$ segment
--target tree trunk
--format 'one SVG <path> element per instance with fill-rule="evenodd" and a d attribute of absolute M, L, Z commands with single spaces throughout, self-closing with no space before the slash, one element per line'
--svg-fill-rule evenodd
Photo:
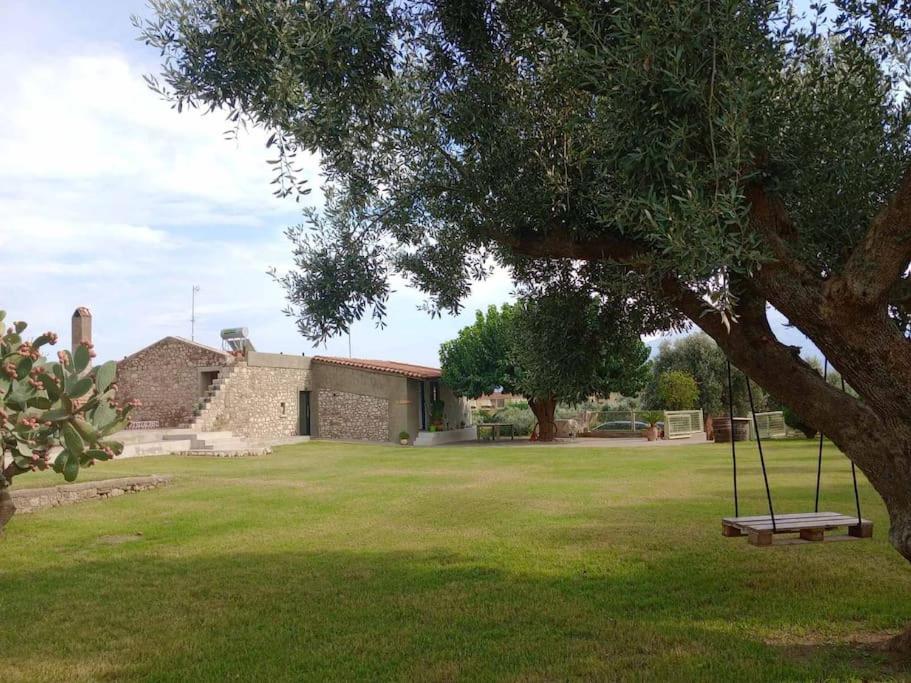
<path fill-rule="evenodd" d="M 911 563 L 911 414 L 894 405 L 897 389 L 908 390 L 894 369 L 907 358 L 909 342 L 897 335 L 889 320 L 879 316 L 858 317 L 821 316 L 815 311 L 817 292 L 790 282 L 786 308 L 790 320 L 826 353 L 829 361 L 862 396 L 858 399 L 826 383 L 820 374 L 799 357 L 799 348 L 785 346 L 775 336 L 766 318 L 766 297 L 755 282 L 749 282 L 739 296 L 736 320 L 726 327 L 718 315 L 705 314 L 706 306 L 700 297 L 672 283 L 664 289 L 668 299 L 681 308 L 691 321 L 715 339 L 733 363 L 750 378 L 824 434 L 861 470 L 882 498 L 890 516 L 890 543 Z M 911 635 L 911 631 L 894 639 L 890 646 L 911 653 Z M 877 353 L 856 354 L 865 334 Z"/>
<path fill-rule="evenodd" d="M 881 496 L 890 516 L 890 542 L 911 563 L 911 343 L 888 317 L 888 301 L 896 285 L 909 285 L 911 278 L 904 276 L 911 258 L 911 169 L 907 170 L 894 197 L 879 212 L 839 273 L 821 274 L 815 265 L 802 262 L 791 246 L 797 232 L 782 201 L 757 184 L 747 187 L 750 227 L 764 240 L 773 258 L 747 275 L 730 274 L 730 287 L 737 301 L 732 319 L 723 319 L 707 302 L 697 282 L 696 288 L 668 273 L 659 285 L 664 298 L 716 341 L 731 361 L 745 374 L 830 439 L 856 464 Z M 615 233 L 582 240 L 570 231 L 551 230 L 545 237 L 523 231 L 507 245 L 524 256 L 626 263 L 633 270 L 648 272 L 653 246 Z M 800 348 L 783 345 L 771 330 L 765 313 L 770 303 L 824 352 L 829 362 L 858 393 L 859 399 L 828 385 L 818 373 L 799 357 Z M 892 646 L 911 651 L 911 631 L 895 639 Z"/>
<path fill-rule="evenodd" d="M 528 400 L 529 405 L 537 420 L 538 424 L 538 441 L 550 442 L 554 440 L 556 436 L 556 426 L 554 421 L 554 417 L 556 405 L 556 398 L 552 396 L 544 399 L 534 398 Z"/>
<path fill-rule="evenodd" d="M 9 492 L 9 487 L 2 487 L 0 490 L 0 534 L 2 534 L 3 529 L 15 513 L 16 509 Z"/>

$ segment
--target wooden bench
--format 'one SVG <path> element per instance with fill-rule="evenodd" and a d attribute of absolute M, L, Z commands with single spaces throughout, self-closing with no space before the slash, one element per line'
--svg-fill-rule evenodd
<path fill-rule="evenodd" d="M 722 534 L 726 537 L 738 537 L 747 534 L 749 543 L 758 546 L 769 546 L 773 544 L 773 537 L 777 534 L 798 534 L 798 539 L 788 539 L 789 543 L 800 542 L 820 542 L 826 540 L 825 532 L 847 526 L 847 535 L 832 536 L 827 540 L 847 540 L 871 538 L 873 533 L 873 525 L 871 521 L 853 516 L 848 516 L 832 512 L 819 512 L 817 513 L 799 513 L 776 515 L 774 526 L 770 515 L 731 517 L 722 519 Z"/>

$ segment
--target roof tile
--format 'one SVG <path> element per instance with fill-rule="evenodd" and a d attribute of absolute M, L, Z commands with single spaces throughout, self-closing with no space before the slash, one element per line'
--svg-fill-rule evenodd
<path fill-rule="evenodd" d="M 441 378 L 441 369 L 391 361 L 325 356 L 314 356 L 312 360 L 331 364 L 399 375 L 414 379 L 431 380 Z"/>

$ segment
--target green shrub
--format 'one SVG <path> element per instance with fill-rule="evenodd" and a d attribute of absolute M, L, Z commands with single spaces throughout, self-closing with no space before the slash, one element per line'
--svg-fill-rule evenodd
<path fill-rule="evenodd" d="M 672 370 L 661 374 L 658 378 L 657 396 L 661 406 L 668 410 L 691 410 L 696 406 L 699 398 L 699 387 L 692 375 L 684 371 L 678 370 Z"/>
<path fill-rule="evenodd" d="M 515 427 L 515 435 L 529 435 L 535 423 L 535 418 L 533 413 L 527 406 L 523 407 L 516 407 L 510 406 L 499 410 L 495 414 L 483 416 L 478 422 L 487 423 L 500 422 L 513 424 Z"/>
<path fill-rule="evenodd" d="M 399 434 L 399 440 L 410 440 L 410 434 L 406 431 L 402 430 Z"/>

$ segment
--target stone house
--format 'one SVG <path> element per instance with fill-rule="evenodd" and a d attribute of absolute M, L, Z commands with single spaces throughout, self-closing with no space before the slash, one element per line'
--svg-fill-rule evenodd
<path fill-rule="evenodd" d="M 143 404 L 133 412 L 133 420 L 161 427 L 190 427 L 204 432 L 229 431 L 250 440 L 271 440 L 300 435 L 343 440 L 398 441 L 400 431 L 408 431 L 411 438 L 429 427 L 432 400 L 444 401 L 444 422 L 453 429 L 472 423 L 467 402 L 455 396 L 440 380 L 440 369 L 388 361 L 315 356 L 311 357 L 257 352 L 249 348 L 240 353 L 231 353 L 177 337 L 166 337 L 123 359 L 118 365 L 117 382 L 119 400 L 138 399 Z"/>
<path fill-rule="evenodd" d="M 226 352 L 178 337 L 168 336 L 119 361 L 116 378 L 118 398 L 122 400 L 137 399 L 143 404 L 134 414 L 134 420 L 156 422 L 163 427 L 176 427 L 188 421 L 194 410 L 222 371 L 233 363 L 234 358 Z"/>

